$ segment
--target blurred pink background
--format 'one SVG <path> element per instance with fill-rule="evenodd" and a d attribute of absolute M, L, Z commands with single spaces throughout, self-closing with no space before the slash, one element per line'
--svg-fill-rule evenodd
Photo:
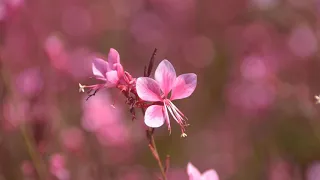
<path fill-rule="evenodd" d="M 155 130 L 155 137 L 160 155 L 163 160 L 168 153 L 171 157 L 171 164 L 168 174 L 168 180 L 189 179 L 185 168 L 190 161 L 202 172 L 215 168 L 221 180 L 320 180 L 320 108 L 313 96 L 320 94 L 320 62 L 319 58 L 320 6 L 319 0 L 129 0 L 0 0 L 0 149 L 0 180 L 36 179 L 34 158 L 38 157 L 39 166 L 51 179 L 66 180 L 96 180 L 100 179 L 123 180 L 144 180 L 157 179 L 159 169 L 148 148 L 142 114 L 138 112 L 136 121 L 131 121 L 131 115 L 123 97 L 115 90 L 102 90 L 85 102 L 87 94 L 78 92 L 78 83 L 93 84 L 91 65 L 93 57 L 107 57 L 110 48 L 118 49 L 123 67 L 135 77 L 143 76 L 143 69 L 148 63 L 154 49 L 158 49 L 155 66 L 163 59 L 169 59 L 179 74 L 193 72 L 198 75 L 198 83 L 195 93 L 189 98 L 175 103 L 188 117 L 190 125 L 187 130 L 188 138 L 180 138 L 179 126 L 173 122 L 171 136 L 165 126 Z M 30 144 L 35 147 L 37 155 L 30 153 Z M 32 142 L 26 141 L 25 136 L 30 137 Z"/>

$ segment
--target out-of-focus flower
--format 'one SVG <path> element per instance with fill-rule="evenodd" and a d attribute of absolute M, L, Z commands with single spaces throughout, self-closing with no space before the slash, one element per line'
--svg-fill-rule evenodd
<path fill-rule="evenodd" d="M 105 127 L 99 128 L 96 132 L 96 136 L 98 140 L 100 143 L 101 144 L 105 146 L 119 146 L 124 145 L 130 140 L 129 136 L 130 137 L 128 130 L 124 125 L 119 123 L 120 122 L 116 122 Z"/>
<path fill-rule="evenodd" d="M 269 70 L 267 66 L 264 58 L 259 56 L 247 56 L 242 63 L 241 68 L 240 70 L 242 75 L 245 78 L 243 79 L 249 80 L 255 82 L 260 82 L 268 77 L 269 73 Z"/>
<path fill-rule="evenodd" d="M 126 167 L 119 169 L 119 174 L 118 179 L 121 180 L 137 180 L 146 179 L 150 179 L 150 177 L 148 176 L 146 168 L 142 166 L 138 165 L 133 165 L 135 166 Z"/>
<path fill-rule="evenodd" d="M 83 133 L 79 128 L 74 127 L 66 129 L 61 132 L 61 140 L 63 145 L 67 150 L 75 152 L 81 150 L 82 145 L 84 140 Z"/>
<path fill-rule="evenodd" d="M 102 145 L 107 146 L 120 146 L 128 143 L 130 133 L 121 119 L 122 119 L 121 113 L 122 111 L 121 107 L 112 107 L 112 103 L 109 96 L 104 92 L 102 92 L 97 94 L 95 98 L 90 99 L 90 101 L 85 101 L 83 104 L 83 111 L 84 111 L 82 119 L 82 125 L 84 129 L 95 134 L 98 140 Z"/>
<path fill-rule="evenodd" d="M 21 73 L 20 73 L 16 79 L 16 83 L 17 89 L 22 94 L 28 96 L 34 96 L 38 94 L 42 89 L 43 85 L 43 81 L 40 70 L 39 68 L 31 68 L 27 69 Z"/>
<path fill-rule="evenodd" d="M 4 105 L 3 108 L 4 119 L 3 123 L 5 123 L 3 125 L 6 130 L 14 130 L 27 120 L 26 118 L 30 115 L 29 113 L 30 108 L 30 104 L 26 101 L 15 101 L 12 99 L 8 99 Z"/>
<path fill-rule="evenodd" d="M 292 173 L 292 169 L 291 164 L 282 159 L 276 159 L 272 161 L 271 161 L 269 169 L 268 178 L 268 180 L 289 180 L 294 178 L 292 177 L 295 177 L 294 173 Z"/>
<path fill-rule="evenodd" d="M 62 70 L 63 70 L 67 69 L 68 65 L 67 66 L 68 59 L 68 55 L 66 51 L 63 43 L 60 37 L 56 35 L 53 34 L 53 35 L 48 36 L 45 42 L 44 46 L 45 50 L 49 57 L 51 65 L 56 68 Z"/>
<path fill-rule="evenodd" d="M 120 82 L 124 74 L 124 71 L 122 66 L 120 63 L 120 56 L 118 52 L 115 49 L 111 48 L 109 53 L 108 56 L 108 62 L 103 60 L 104 59 L 96 58 L 94 59 L 92 65 L 92 71 L 96 79 L 104 81 L 104 83 L 103 84 L 99 84 L 88 86 L 83 85 L 79 84 L 80 88 L 79 92 L 80 91 L 84 91 L 84 88 L 90 88 L 91 90 L 95 90 L 99 89 L 103 87 L 113 87 L 117 86 Z"/>
<path fill-rule="evenodd" d="M 70 175 L 68 170 L 66 169 L 65 158 L 63 155 L 59 154 L 55 154 L 51 156 L 50 161 L 50 173 L 55 176 L 58 180 L 66 180 L 70 179 Z"/>
<path fill-rule="evenodd" d="M 320 104 L 320 95 L 315 95 L 316 103 L 316 104 Z"/>
<path fill-rule="evenodd" d="M 313 162 L 312 165 L 311 163 L 307 169 L 306 174 L 306 180 L 316 180 L 320 179 L 320 163 L 319 161 L 315 161 L 317 162 Z"/>
<path fill-rule="evenodd" d="M 188 179 L 188 176 L 185 171 L 185 168 L 170 168 L 170 171 L 167 172 L 167 178 L 170 179 Z"/>
<path fill-rule="evenodd" d="M 155 72 L 155 80 L 151 78 L 147 77 L 141 77 L 137 79 L 136 86 L 137 92 L 140 98 L 145 101 L 156 102 L 160 102 L 164 104 L 158 105 L 152 105 L 147 108 L 145 114 L 144 120 L 146 125 L 154 128 L 162 126 L 165 121 L 168 125 L 168 129 L 171 130 L 170 122 L 168 112 L 169 111 L 173 117 L 177 122 L 180 126 L 182 131 L 182 136 L 186 136 L 185 131 L 186 122 L 187 118 L 185 116 L 171 101 L 177 99 L 181 99 L 189 97 L 194 91 L 196 87 L 197 83 L 197 75 L 193 73 L 183 74 L 177 77 L 175 70 L 171 63 L 167 60 L 163 60 L 158 66 Z"/>
<path fill-rule="evenodd" d="M 275 97 L 276 93 L 274 85 L 267 82 L 252 83 L 243 81 L 241 82 L 236 82 L 228 88 L 228 93 L 227 93 L 229 101 L 232 104 L 239 107 L 240 109 L 245 110 L 253 111 L 260 110 L 268 109 L 272 104 L 275 100 Z"/>
<path fill-rule="evenodd" d="M 88 48 L 84 47 L 79 47 L 75 49 L 69 50 L 65 45 L 63 41 L 62 37 L 59 36 L 58 33 L 52 33 L 51 35 L 46 38 L 44 45 L 45 50 L 50 60 L 50 64 L 55 68 L 59 70 L 63 71 L 69 74 L 72 78 L 77 79 L 81 79 L 88 76 L 90 73 L 90 68 L 88 68 L 90 64 L 89 59 L 91 60 L 92 58 L 92 54 L 90 50 Z"/>
<path fill-rule="evenodd" d="M 0 22 L 5 19 L 9 17 L 12 13 L 12 11 L 16 10 L 17 9 L 23 5 L 24 4 L 24 0 L 0 0 Z"/>
<path fill-rule="evenodd" d="M 108 94 L 104 92 L 103 92 L 96 94 L 96 98 L 90 99 L 90 101 L 84 101 L 83 104 L 83 111 L 82 124 L 83 128 L 90 132 L 95 132 L 99 130 L 101 128 L 105 128 L 115 123 L 120 122 L 121 116 L 121 112 L 122 112 L 120 107 L 113 108 L 112 103 Z"/>
<path fill-rule="evenodd" d="M 7 11 L 6 5 L 4 1 L 0 1 L 0 21 L 4 19 L 6 15 Z"/>
<path fill-rule="evenodd" d="M 189 162 L 187 166 L 187 172 L 189 176 L 189 180 L 219 180 L 219 179 L 218 175 L 216 171 L 212 169 L 210 169 L 201 174 L 200 172 L 193 164 Z"/>
<path fill-rule="evenodd" d="M 309 26 L 305 25 L 299 25 L 293 29 L 288 40 L 288 45 L 293 54 L 299 57 L 303 58 L 307 58 L 313 56 L 317 52 L 318 48 L 318 44 L 317 39 L 314 32 Z"/>
<path fill-rule="evenodd" d="M 23 161 L 21 165 L 21 170 L 24 177 L 31 177 L 35 175 L 35 170 L 33 165 L 31 161 L 26 161 L 28 160 L 24 161 Z"/>

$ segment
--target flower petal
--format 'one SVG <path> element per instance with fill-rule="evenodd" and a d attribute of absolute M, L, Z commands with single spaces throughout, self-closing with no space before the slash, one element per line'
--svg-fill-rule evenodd
<path fill-rule="evenodd" d="M 219 180 L 219 179 L 218 175 L 216 171 L 212 169 L 206 171 L 202 174 L 201 179 L 202 180 Z"/>
<path fill-rule="evenodd" d="M 111 48 L 110 49 L 108 56 L 108 61 L 110 64 L 112 66 L 113 64 L 120 63 L 120 56 L 119 54 L 115 49 Z M 111 69 L 114 70 L 116 69 Z M 110 67 L 112 68 L 114 67 L 112 67 Z"/>
<path fill-rule="evenodd" d="M 163 112 L 163 106 L 157 105 L 150 105 L 146 110 L 144 120 L 145 124 L 150 127 L 155 128 L 162 126 L 164 124 L 165 120 Z"/>
<path fill-rule="evenodd" d="M 165 95 L 166 97 L 168 94 L 171 90 L 176 78 L 176 73 L 174 68 L 171 63 L 167 60 L 163 60 L 158 66 L 155 72 L 155 78 L 158 83 L 159 83 L 161 89 Z"/>
<path fill-rule="evenodd" d="M 111 85 L 115 85 L 118 84 L 119 80 L 117 71 L 113 70 L 111 71 L 110 71 L 106 73 L 106 77 L 109 84 L 110 83 Z"/>
<path fill-rule="evenodd" d="M 183 74 L 177 77 L 175 81 L 175 83 L 172 90 L 171 97 L 170 99 L 172 100 L 177 99 L 182 99 L 190 96 L 194 91 L 196 87 L 197 83 L 197 75 L 193 73 L 189 73 L 187 74 Z"/>
<path fill-rule="evenodd" d="M 189 162 L 187 166 L 187 171 L 189 178 L 189 180 L 200 180 L 201 176 L 201 174 L 197 168 L 191 163 Z"/>
<path fill-rule="evenodd" d="M 136 84 L 136 88 L 138 95 L 142 100 L 147 101 L 155 102 L 156 101 L 161 101 L 160 94 L 160 88 L 157 82 L 151 78 L 145 77 L 141 77 L 137 79 Z"/>
<path fill-rule="evenodd" d="M 114 65 L 116 70 L 117 70 L 118 76 L 119 78 L 123 76 L 124 74 L 123 66 L 119 63 L 118 63 Z"/>
<path fill-rule="evenodd" d="M 95 76 L 99 78 L 105 79 L 105 75 L 108 70 L 108 62 L 104 61 L 104 60 L 99 58 L 95 58 L 92 63 L 92 71 Z"/>

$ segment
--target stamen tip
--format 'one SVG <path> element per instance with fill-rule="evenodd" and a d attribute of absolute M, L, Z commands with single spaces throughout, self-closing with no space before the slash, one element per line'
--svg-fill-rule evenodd
<path fill-rule="evenodd" d="M 86 86 L 79 83 L 79 92 L 85 92 L 84 89 L 85 87 Z"/>
<path fill-rule="evenodd" d="M 188 136 L 187 135 L 186 133 L 182 133 L 181 136 L 182 137 L 184 138 Z"/>

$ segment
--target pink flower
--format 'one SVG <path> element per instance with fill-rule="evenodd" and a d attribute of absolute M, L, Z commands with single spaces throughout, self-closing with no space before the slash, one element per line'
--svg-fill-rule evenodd
<path fill-rule="evenodd" d="M 102 84 L 92 85 L 90 86 L 86 86 L 79 84 L 80 88 L 80 91 L 84 92 L 85 87 L 93 89 L 91 90 L 96 90 L 102 87 L 116 87 L 120 82 L 124 74 L 124 71 L 122 66 L 120 63 L 120 56 L 118 52 L 115 49 L 111 48 L 108 55 L 108 62 L 100 58 L 95 58 L 92 63 L 92 71 L 96 79 L 104 81 L 104 83 Z"/>
<path fill-rule="evenodd" d="M 35 174 L 35 170 L 33 165 L 31 161 L 25 160 L 27 161 L 23 161 L 21 165 L 21 169 L 22 173 L 25 177 L 33 177 Z"/>
<path fill-rule="evenodd" d="M 81 151 L 84 141 L 84 137 L 83 133 L 79 128 L 75 127 L 73 127 L 66 129 L 62 130 L 61 135 L 61 140 L 64 147 L 68 150 L 74 152 Z"/>
<path fill-rule="evenodd" d="M 50 170 L 51 174 L 55 176 L 58 180 L 66 180 L 70 179 L 70 175 L 68 169 L 67 171 L 66 166 L 65 157 L 63 155 L 59 154 L 55 154 L 50 157 Z"/>
<path fill-rule="evenodd" d="M 197 81 L 197 76 L 193 73 L 183 74 L 177 77 L 175 70 L 171 63 L 167 60 L 163 60 L 158 66 L 155 72 L 155 80 L 151 78 L 147 77 L 141 77 L 137 79 L 136 86 L 137 91 L 138 95 L 141 99 L 145 101 L 156 102 L 161 102 L 161 105 L 157 105 L 153 104 L 146 109 L 144 120 L 146 125 L 150 127 L 155 128 L 162 126 L 165 121 L 168 125 L 169 132 L 171 130 L 170 122 L 168 112 L 169 111 L 172 116 L 181 127 L 182 132 L 182 136 L 186 136 L 185 131 L 186 121 L 187 119 L 184 115 L 171 101 L 177 99 L 182 99 L 190 96 L 194 91 L 196 87 Z"/>
<path fill-rule="evenodd" d="M 120 63 L 120 56 L 118 52 L 115 49 L 111 48 L 109 53 L 108 56 L 108 62 L 105 61 L 99 58 L 94 59 L 93 63 L 92 64 L 92 71 L 96 78 L 107 82 L 108 83 L 113 85 L 118 83 L 120 79 L 123 75 L 123 68 L 121 64 Z"/>
<path fill-rule="evenodd" d="M 189 178 L 189 180 L 219 180 L 219 179 L 218 175 L 216 171 L 212 169 L 210 169 L 206 171 L 205 171 L 202 175 L 199 171 L 194 165 L 189 162 L 187 166 L 187 171 Z"/>

